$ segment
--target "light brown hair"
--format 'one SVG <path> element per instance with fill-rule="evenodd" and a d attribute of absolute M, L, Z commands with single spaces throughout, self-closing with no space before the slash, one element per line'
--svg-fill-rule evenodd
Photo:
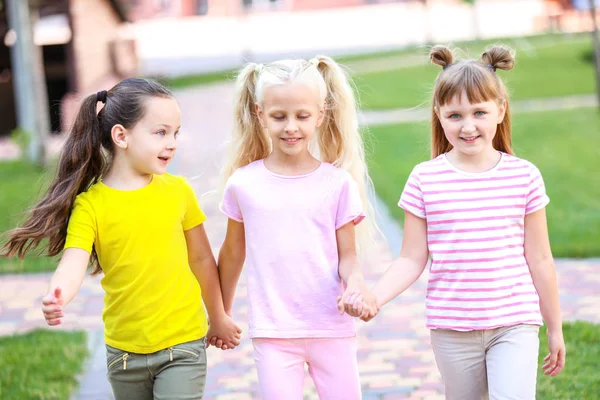
<path fill-rule="evenodd" d="M 513 155 L 511 131 L 511 123 L 508 92 L 502 80 L 496 73 L 496 69 L 509 70 L 513 68 L 515 59 L 513 50 L 501 45 L 495 45 L 483 53 L 480 60 L 465 59 L 454 62 L 454 53 L 449 47 L 438 45 L 431 49 L 429 56 L 432 63 L 442 66 L 443 70 L 437 76 L 433 90 L 432 113 L 432 136 L 431 151 L 432 159 L 451 150 L 452 146 L 447 139 L 436 111 L 439 111 L 439 107 L 445 105 L 465 93 L 469 102 L 474 104 L 490 101 L 494 101 L 500 103 L 504 101 L 506 106 L 505 116 L 499 125 L 493 141 L 494 149 Z"/>

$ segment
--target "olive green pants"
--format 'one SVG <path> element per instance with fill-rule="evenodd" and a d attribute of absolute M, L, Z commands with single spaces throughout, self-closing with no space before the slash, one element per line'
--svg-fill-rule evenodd
<path fill-rule="evenodd" d="M 207 365 L 206 352 L 206 338 L 184 343 L 150 354 L 141 354 L 125 352 L 107 345 L 107 376 L 110 383 L 116 400 L 167 400 L 202 399 L 205 385 Z"/>

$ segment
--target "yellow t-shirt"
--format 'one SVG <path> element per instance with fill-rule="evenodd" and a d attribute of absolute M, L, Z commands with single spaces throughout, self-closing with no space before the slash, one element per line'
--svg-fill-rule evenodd
<path fill-rule="evenodd" d="M 94 245 L 104 274 L 101 283 L 105 291 L 103 318 L 105 326 L 105 340 L 108 345 L 129 352 L 148 354 L 181 343 L 202 338 L 206 335 L 208 327 L 206 314 L 202 303 L 200 287 L 188 264 L 187 248 L 184 232 L 203 223 L 207 217 L 200 208 L 194 191 L 184 178 L 166 174 L 154 176 L 148 185 L 138 190 L 124 191 L 111 188 L 100 182 L 94 185 L 87 191 L 77 196 L 69 222 L 65 248 L 79 248 L 91 252 Z"/>

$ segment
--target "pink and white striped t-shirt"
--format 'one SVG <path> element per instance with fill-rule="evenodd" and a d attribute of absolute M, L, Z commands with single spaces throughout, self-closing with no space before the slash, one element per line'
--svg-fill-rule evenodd
<path fill-rule="evenodd" d="M 427 221 L 427 238 L 431 262 L 426 301 L 426 313 L 427 327 L 431 329 L 479 330 L 524 323 L 542 325 L 542 320 L 539 307 L 539 298 L 535 289 L 524 254 L 524 216 L 543 208 L 549 203 L 542 177 L 538 169 L 531 162 L 503 153 L 500 162 L 492 169 L 483 173 L 470 173 L 459 170 L 448 161 L 445 154 L 416 166 L 409 177 L 398 205 L 407 211 Z"/>

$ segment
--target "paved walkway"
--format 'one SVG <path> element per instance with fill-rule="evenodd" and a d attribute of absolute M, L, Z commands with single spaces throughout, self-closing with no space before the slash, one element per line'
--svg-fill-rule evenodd
<path fill-rule="evenodd" d="M 418 399 L 442 399 L 442 388 L 429 343 L 429 337 L 423 320 L 426 276 L 423 276 L 414 286 L 383 309 L 376 319 L 367 324 L 358 321 L 359 365 L 365 400 Z M 217 85 L 201 89 L 192 89 L 177 93 L 183 113 L 183 127 L 178 157 L 172 166 L 172 172 L 184 175 L 190 179 L 208 216 L 206 225 L 215 253 L 224 236 L 226 220 L 217 210 L 218 196 L 210 192 L 218 184 L 218 173 L 226 147 L 225 143 L 231 130 L 231 87 L 227 85 Z M 87 373 L 81 377 L 81 389 L 73 398 L 96 400 L 112 398 L 105 376 L 104 352 L 101 321 L 102 293 L 98 278 L 87 277 L 77 298 L 68 307 L 63 329 L 84 329 L 89 331 L 91 356 L 87 364 Z M 209 371 L 205 398 L 209 400 L 258 399 L 256 374 L 253 363 L 251 342 L 246 337 L 238 349 L 224 352 L 213 348 L 209 349 Z M 50 275 L 12 275 L 0 276 L 0 336 L 44 326 L 39 305 Z M 600 322 L 600 294 L 597 289 L 600 284 L 600 259 L 588 260 L 557 260 L 562 306 L 566 320 L 576 319 Z M 391 254 L 382 242 L 366 272 L 367 279 L 373 283 L 391 261 Z M 233 315 L 247 333 L 247 300 L 245 284 L 240 284 Z M 400 237 L 397 226 L 386 214 L 386 209 L 380 209 L 386 236 L 392 238 L 391 249 L 397 254 Z M 317 399 L 314 387 L 307 376 L 305 388 L 305 399 Z"/>
<path fill-rule="evenodd" d="M 583 94 L 560 97 L 553 97 L 511 101 L 511 108 L 513 113 L 525 113 L 566 110 L 585 108 L 598 107 L 598 97 L 594 94 Z M 424 106 L 418 106 L 411 108 L 402 108 L 386 110 L 365 110 L 359 113 L 359 123 L 364 126 L 372 126 L 430 121 L 432 108 Z M 7 159 L 16 159 L 20 157 L 21 152 L 16 143 L 7 138 L 0 138 L 0 160 Z M 216 143 L 216 154 L 212 151 L 206 151 L 211 167 L 220 164 L 223 150 L 223 141 Z M 62 137 L 51 136 L 47 141 L 49 150 L 53 154 L 57 153 L 62 142 Z M 226 92 L 225 96 L 230 96 L 231 88 L 226 84 L 220 84 L 211 88 L 220 92 Z M 181 93 L 201 93 L 203 89 L 193 88 Z M 201 170 L 200 175 L 205 176 L 209 175 L 208 171 Z M 417 59 L 407 58 L 409 63 Z M 192 112 L 198 111 L 191 106 Z M 224 117 L 230 120 L 230 114 Z M 193 99 L 190 99 L 190 104 L 194 104 Z M 213 119 L 212 115 L 208 115 L 209 119 Z M 211 106 L 209 110 L 215 110 Z M 210 186 L 204 185 L 208 189 Z M 191 121 L 195 123 L 200 121 Z M 374 68 L 378 68 L 377 64 Z"/>
<path fill-rule="evenodd" d="M 577 95 L 562 97 L 556 97 L 521 100 L 513 100 L 510 104 L 512 113 L 527 113 L 549 111 L 567 110 L 581 108 L 598 107 L 598 97 L 594 94 L 588 94 L 586 95 Z M 413 108 L 408 108 L 385 110 L 363 111 L 360 116 L 360 124 L 367 126 L 371 126 L 429 121 L 431 117 L 431 107 L 415 107 Z"/>

